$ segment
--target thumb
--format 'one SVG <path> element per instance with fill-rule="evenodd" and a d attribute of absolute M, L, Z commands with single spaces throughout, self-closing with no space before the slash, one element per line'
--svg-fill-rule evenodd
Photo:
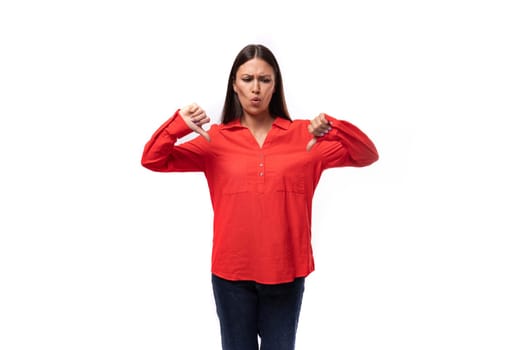
<path fill-rule="evenodd" d="M 317 138 L 315 137 L 313 137 L 308 143 L 305 150 L 310 151 L 313 146 L 314 146 L 317 141 Z"/>
<path fill-rule="evenodd" d="M 199 126 L 196 126 L 194 130 L 196 133 L 202 136 L 203 136 L 209 143 L 211 139 L 209 135 L 204 129 Z"/>

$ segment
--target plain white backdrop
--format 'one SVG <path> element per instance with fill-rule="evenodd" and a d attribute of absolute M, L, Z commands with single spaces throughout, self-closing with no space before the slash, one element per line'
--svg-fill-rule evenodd
<path fill-rule="evenodd" d="M 322 111 L 355 123 L 374 140 L 382 158 L 369 168 L 332 169 L 324 173 L 314 199 L 313 240 L 317 269 L 307 280 L 296 349 L 439 349 L 525 349 L 525 299 L 523 127 L 525 87 L 524 14 L 517 1 L 351 1 L 347 2 L 221 1 L 44 1 L 4 1 L 0 6 L 0 152 L 2 168 L 0 186 L 0 349 L 98 349 L 220 349 L 219 325 L 215 313 L 209 274 L 213 216 L 204 175 L 197 173 L 157 174 L 140 167 L 142 148 L 156 128 L 180 107 L 195 101 L 218 123 L 229 71 L 236 53 L 247 43 L 265 43 L 276 55 L 282 69 L 289 110 L 294 118 L 311 118 Z"/>

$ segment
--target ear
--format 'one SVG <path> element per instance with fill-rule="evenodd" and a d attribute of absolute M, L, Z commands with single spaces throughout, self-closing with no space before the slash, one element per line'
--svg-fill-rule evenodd
<path fill-rule="evenodd" d="M 232 85 L 233 90 L 236 94 L 237 92 L 237 88 L 235 82 L 233 82 Z"/>

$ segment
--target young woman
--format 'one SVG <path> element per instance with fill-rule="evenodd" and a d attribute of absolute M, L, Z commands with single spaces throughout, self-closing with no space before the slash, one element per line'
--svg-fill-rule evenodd
<path fill-rule="evenodd" d="M 228 82 L 221 123 L 213 125 L 206 132 L 202 127 L 211 120 L 199 105 L 193 104 L 180 109 L 154 133 L 145 146 L 142 161 L 144 167 L 158 172 L 203 171 L 208 182 L 214 215 L 214 228 L 211 271 L 213 289 L 221 330 L 223 350 L 255 350 L 259 348 L 258 336 L 263 350 L 294 350 L 298 322 L 304 288 L 304 279 L 315 269 L 311 244 L 311 214 L 313 194 L 322 172 L 327 168 L 347 166 L 361 167 L 369 165 L 378 159 L 378 153 L 372 141 L 354 125 L 322 113 L 311 120 L 291 120 L 285 101 L 281 72 L 273 53 L 263 45 L 248 45 L 242 49 L 234 60 Z M 187 142 L 176 145 L 177 140 L 193 131 L 201 135 Z"/>

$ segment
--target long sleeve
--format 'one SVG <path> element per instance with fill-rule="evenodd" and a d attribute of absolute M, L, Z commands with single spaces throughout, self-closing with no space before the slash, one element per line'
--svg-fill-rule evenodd
<path fill-rule="evenodd" d="M 202 137 L 198 137 L 192 140 L 179 145 L 175 145 L 178 139 L 188 134 L 192 131 L 186 124 L 177 111 L 174 115 L 157 129 L 145 146 L 144 149 L 141 162 L 144 167 L 153 171 L 164 172 L 187 171 L 204 171 L 204 160 L 206 152 L 206 145 Z"/>
<path fill-rule="evenodd" d="M 318 138 L 319 147 L 318 151 L 321 152 L 324 160 L 324 168 L 347 166 L 363 167 L 371 164 L 379 159 L 378 152 L 374 144 L 366 134 L 353 124 L 343 120 L 339 120 L 327 115 L 326 118 L 331 122 L 332 130 L 325 136 Z"/>

